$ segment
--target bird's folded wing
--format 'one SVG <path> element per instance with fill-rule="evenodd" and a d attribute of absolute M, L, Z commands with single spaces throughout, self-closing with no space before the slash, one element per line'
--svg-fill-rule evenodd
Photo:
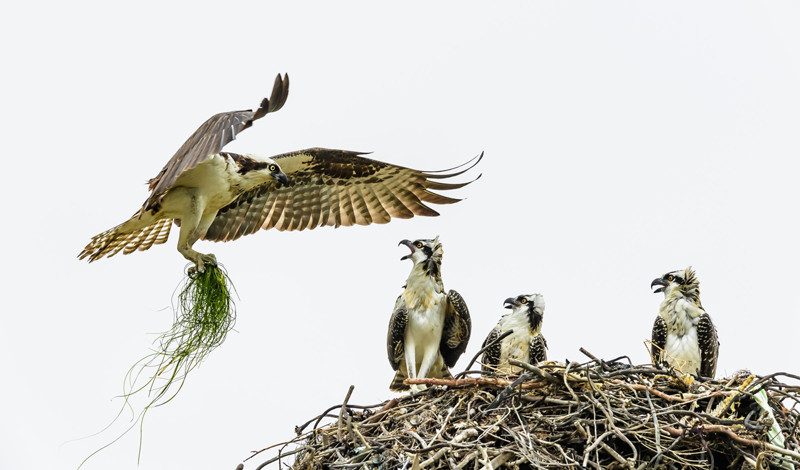
<path fill-rule="evenodd" d="M 502 342 L 496 342 L 487 348 L 484 353 L 482 359 L 482 370 L 486 372 L 494 371 L 493 367 L 499 365 L 502 348 Z M 501 330 L 499 326 L 496 326 L 489 334 L 481 346 L 483 348 L 495 341 L 501 336 Z"/>
<path fill-rule="evenodd" d="M 155 206 L 183 172 L 194 167 L 205 160 L 209 156 L 220 152 L 224 146 L 236 138 L 237 134 L 251 126 L 253 121 L 268 113 L 279 110 L 285 102 L 288 95 L 289 83 L 288 76 L 277 75 L 271 96 L 263 99 L 260 107 L 256 111 L 250 110 L 235 111 L 216 114 L 203 123 L 183 144 L 155 178 L 150 180 L 149 187 L 151 194 L 143 207 L 145 211 Z"/>
<path fill-rule="evenodd" d="M 466 303 L 459 293 L 451 289 L 447 294 L 448 300 L 448 304 L 445 313 L 445 319 L 441 342 L 440 343 L 440 351 L 445 363 L 449 367 L 454 367 L 458 359 L 465 352 L 471 333 L 471 318 Z"/>
<path fill-rule="evenodd" d="M 529 360 L 530 364 L 536 364 L 547 360 L 546 350 L 547 348 L 547 344 L 545 338 L 540 334 L 538 334 L 530 341 L 529 346 Z"/>
<path fill-rule="evenodd" d="M 667 330 L 667 323 L 661 316 L 657 316 L 652 329 L 651 340 L 651 358 L 654 364 L 658 364 L 662 357 L 661 353 L 666 348 Z"/>
<path fill-rule="evenodd" d="M 408 321 L 408 312 L 400 297 L 399 297 L 390 320 L 387 338 L 387 350 L 388 358 L 393 370 L 398 370 L 404 355 L 404 340 L 405 332 Z"/>
<path fill-rule="evenodd" d="M 701 352 L 700 376 L 714 378 L 716 370 L 719 346 L 718 336 L 715 327 L 707 313 L 703 313 L 700 317 L 697 325 L 698 345 Z"/>
<path fill-rule="evenodd" d="M 323 226 L 349 226 L 387 223 L 392 218 L 410 218 L 415 215 L 434 216 L 439 214 L 424 203 L 448 204 L 460 201 L 432 192 L 460 188 L 470 183 L 445 183 L 438 180 L 458 175 L 477 164 L 482 154 L 469 162 L 468 168 L 452 173 L 427 172 L 403 167 L 366 158 L 359 152 L 318 148 L 312 148 L 273 157 L 288 178 L 288 185 L 281 187 L 275 182 L 266 183 L 244 193 L 220 211 L 204 237 L 209 240 L 230 241 L 262 229 L 303 230 Z"/>

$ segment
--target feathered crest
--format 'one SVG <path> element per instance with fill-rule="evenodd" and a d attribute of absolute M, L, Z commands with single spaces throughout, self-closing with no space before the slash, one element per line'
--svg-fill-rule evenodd
<path fill-rule="evenodd" d="M 424 262 L 423 267 L 426 272 L 431 276 L 438 279 L 441 279 L 441 265 L 443 254 L 443 250 L 441 242 L 439 240 L 438 234 L 431 242 L 432 255 Z"/>
<path fill-rule="evenodd" d="M 438 234 L 433 240 L 433 245 L 432 249 L 433 253 L 431 257 L 437 264 L 441 264 L 442 259 L 443 255 L 443 250 L 441 242 L 440 243 Z"/>
<path fill-rule="evenodd" d="M 702 308 L 699 297 L 699 282 L 694 271 L 690 265 L 684 272 L 684 282 L 680 289 L 682 293 L 696 304 Z"/>

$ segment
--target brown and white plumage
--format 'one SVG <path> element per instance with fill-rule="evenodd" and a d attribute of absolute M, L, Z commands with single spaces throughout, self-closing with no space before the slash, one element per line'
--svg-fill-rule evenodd
<path fill-rule="evenodd" d="M 408 390 L 409 386 L 404 384 L 405 378 L 452 378 L 448 367 L 453 367 L 466 349 L 471 332 L 471 319 L 464 299 L 454 289 L 445 293 L 441 277 L 441 260 L 442 250 L 437 238 L 432 240 L 401 241 L 413 251 L 401 259 L 411 259 L 414 263 L 403 292 L 398 298 L 390 320 L 387 338 L 387 351 L 390 364 L 396 372 L 390 387 L 394 391 Z M 412 386 L 411 390 L 423 390 L 425 386 Z"/>
<path fill-rule="evenodd" d="M 709 316 L 703 308 L 699 298 L 699 283 L 693 270 L 689 267 L 684 270 L 670 272 L 652 281 L 651 286 L 659 286 L 654 292 L 664 292 L 665 297 L 659 308 L 659 314 L 653 325 L 651 352 L 654 361 L 659 363 L 663 362 L 686 373 L 713 378 L 716 372 L 719 349 L 719 343 L 716 329 Z"/>
<path fill-rule="evenodd" d="M 482 370 L 486 373 L 493 372 L 508 375 L 516 374 L 520 372 L 519 368 L 510 364 L 509 359 L 536 364 L 547 360 L 547 343 L 541 332 L 545 304 L 543 296 L 539 294 L 523 295 L 506 299 L 504 303 L 505 307 L 511 309 L 511 312 L 503 316 L 484 342 L 482 348 L 488 346 L 482 358 Z M 509 330 L 514 331 L 499 341 L 496 340 Z"/>
<path fill-rule="evenodd" d="M 288 77 L 277 76 L 271 97 L 263 100 L 260 109 L 216 114 L 201 125 L 150 183 L 151 194 L 140 209 L 128 221 L 94 237 L 78 256 L 92 261 L 121 252 L 126 254 L 166 242 L 173 219 L 181 228 L 177 249 L 202 271 L 204 263 L 216 263 L 214 256 L 193 251 L 192 246 L 198 239 L 229 241 L 262 229 L 295 230 L 311 229 L 321 226 L 348 226 L 356 224 L 386 223 L 392 218 L 409 218 L 415 215 L 434 216 L 439 214 L 425 204 L 449 204 L 459 201 L 433 192 L 459 188 L 469 183 L 446 183 L 439 180 L 457 176 L 477 164 L 483 154 L 459 171 L 425 172 L 366 158 L 352 151 L 312 148 L 266 158 L 222 152 L 222 148 L 257 119 L 282 107 L 288 93 Z"/>

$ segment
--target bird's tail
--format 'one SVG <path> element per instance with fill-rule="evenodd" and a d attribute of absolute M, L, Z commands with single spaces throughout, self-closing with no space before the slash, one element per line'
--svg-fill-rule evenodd
<path fill-rule="evenodd" d="M 407 377 L 406 369 L 404 365 L 397 370 L 397 371 L 389 388 L 392 391 L 402 392 L 410 389 L 409 385 L 405 385 L 404 381 Z M 453 379 L 453 376 L 446 365 L 442 364 L 440 371 L 432 370 L 431 369 L 430 378 Z"/>
<path fill-rule="evenodd" d="M 400 392 L 404 391 L 409 390 L 410 387 L 408 385 L 404 384 L 404 380 L 407 378 L 407 374 L 402 370 L 405 368 L 398 368 L 398 369 L 393 379 L 389 388 L 392 391 Z"/>
<path fill-rule="evenodd" d="M 110 257 L 121 251 L 126 255 L 136 250 L 143 251 L 148 249 L 155 244 L 162 244 L 167 241 L 173 219 L 161 219 L 144 226 L 147 222 L 142 220 L 137 214 L 127 221 L 93 237 L 91 241 L 78 256 L 80 260 L 88 257 L 90 263 L 106 256 Z"/>

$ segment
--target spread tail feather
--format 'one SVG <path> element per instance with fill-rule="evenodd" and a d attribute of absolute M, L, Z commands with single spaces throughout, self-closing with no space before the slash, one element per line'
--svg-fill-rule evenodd
<path fill-rule="evenodd" d="M 125 255 L 137 250 L 142 251 L 149 249 L 153 244 L 162 244 L 167 241 L 170 231 L 172 219 L 167 218 L 148 222 L 138 218 L 138 213 L 126 222 L 93 237 L 91 241 L 78 256 L 80 260 L 88 257 L 90 263 L 106 256 L 110 257 L 122 251 Z"/>

